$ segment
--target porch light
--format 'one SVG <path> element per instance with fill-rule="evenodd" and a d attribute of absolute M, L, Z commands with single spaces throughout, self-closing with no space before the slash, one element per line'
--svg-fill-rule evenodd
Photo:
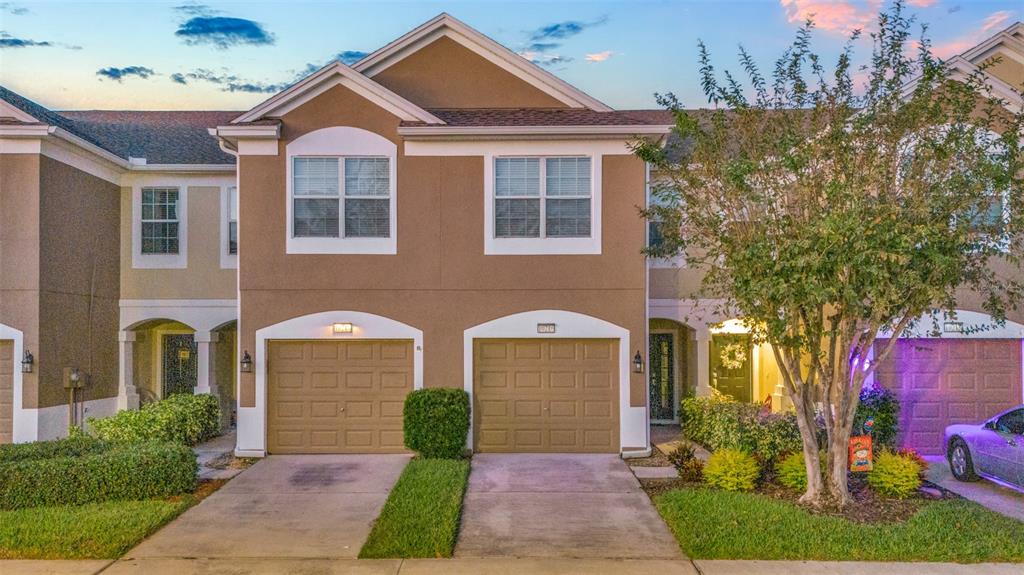
<path fill-rule="evenodd" d="M 353 333 L 353 323 L 343 322 L 345 323 L 334 323 L 332 326 L 333 333 L 338 334 L 349 334 Z"/>
<path fill-rule="evenodd" d="M 32 354 L 27 350 L 24 353 L 23 359 L 21 363 L 21 369 L 22 373 L 33 373 L 34 358 Z"/>
<path fill-rule="evenodd" d="M 633 369 L 634 373 L 643 373 L 644 369 L 643 359 L 639 350 L 638 350 L 635 355 L 633 359 Z"/>
<path fill-rule="evenodd" d="M 253 364 L 252 359 L 248 351 L 244 351 L 240 364 L 241 368 L 241 372 L 246 373 L 252 373 Z"/>

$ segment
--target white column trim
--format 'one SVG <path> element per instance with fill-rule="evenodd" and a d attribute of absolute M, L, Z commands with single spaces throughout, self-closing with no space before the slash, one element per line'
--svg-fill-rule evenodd
<path fill-rule="evenodd" d="M 138 409 L 140 404 L 137 390 L 134 384 L 134 343 L 136 339 L 136 332 L 129 330 L 121 330 L 118 335 L 119 343 L 119 383 L 116 410 Z"/>
<path fill-rule="evenodd" d="M 629 330 L 601 319 L 574 312 L 559 310 L 537 310 L 508 315 L 464 330 L 464 389 L 469 395 L 472 406 L 473 388 L 473 340 L 480 338 L 525 338 L 548 339 L 571 338 L 602 338 L 619 340 L 619 394 L 620 450 L 624 447 L 643 447 L 647 445 L 648 424 L 646 407 L 630 407 L 631 351 Z M 537 323 L 555 323 L 557 332 L 553 334 L 537 334 Z M 473 428 L 471 420 L 470 430 L 467 440 L 467 448 L 472 449 Z"/>
<path fill-rule="evenodd" d="M 255 334 L 255 349 L 251 351 L 255 381 L 255 407 L 244 407 L 239 403 L 237 410 L 237 433 L 236 456 L 261 457 L 266 454 L 267 367 L 267 342 L 272 340 L 345 340 L 388 339 L 413 340 L 414 389 L 423 389 L 423 331 L 412 326 L 383 316 L 358 311 L 328 311 L 297 317 L 258 329 Z M 333 334 L 332 323 L 353 323 L 353 334 Z"/>
<path fill-rule="evenodd" d="M 24 353 L 24 335 L 22 331 L 0 323 L 0 340 L 13 340 L 12 361 L 13 380 L 12 417 L 12 438 L 14 443 L 32 442 L 38 440 L 38 409 L 24 408 L 24 380 L 21 368 L 21 363 Z"/>
<path fill-rule="evenodd" d="M 211 386 L 211 364 L 210 343 L 217 340 L 217 336 L 208 331 L 197 331 L 192 335 L 197 347 L 197 384 L 194 390 L 194 394 L 207 394 L 212 393 Z"/>

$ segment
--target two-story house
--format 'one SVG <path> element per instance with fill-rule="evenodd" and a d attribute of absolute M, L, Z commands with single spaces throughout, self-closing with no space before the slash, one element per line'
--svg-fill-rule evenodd
<path fill-rule="evenodd" d="M 474 450 L 643 453 L 649 448 L 649 424 L 676 421 L 678 401 L 687 393 L 707 394 L 712 387 L 746 401 L 772 396 L 776 409 L 784 406 L 767 351 L 750 346 L 735 318 L 713 317 L 714 303 L 690 298 L 701 278 L 681 261 L 646 261 L 641 251 L 653 231 L 637 212 L 646 203 L 650 173 L 628 146 L 635 137 L 666 138 L 672 117 L 660 110 L 614 110 L 444 13 L 350 66 L 334 62 L 246 112 L 54 112 L 0 88 L 0 441 L 58 437 L 73 423 L 183 391 L 213 392 L 223 399 L 226 427 L 236 421 L 238 454 L 402 451 L 402 403 L 408 391 L 424 387 L 463 387 L 473 399 L 471 446 Z M 922 422 L 937 408 L 946 422 L 1021 400 L 1021 326 L 1013 324 L 996 339 L 943 339 L 938 347 L 951 361 L 931 380 L 895 373 L 888 384 L 905 389 Z M 1008 84 L 1024 69 L 1020 25 L 1000 33 L 987 49 L 961 58 L 973 67 L 996 52 L 1014 54 L 1004 66 Z M 967 410 L 957 387 L 965 370 L 986 392 Z M 743 351 L 744 365 L 727 369 L 718 359 L 725 349 Z"/>

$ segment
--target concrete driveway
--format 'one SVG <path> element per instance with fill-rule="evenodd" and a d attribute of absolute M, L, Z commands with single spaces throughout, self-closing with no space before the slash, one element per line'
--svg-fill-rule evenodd
<path fill-rule="evenodd" d="M 410 458 L 405 455 L 281 455 L 269 457 L 257 463 L 128 553 L 125 559 L 186 558 L 356 558 L 390 490 Z"/>
<path fill-rule="evenodd" d="M 460 534 L 455 553 L 456 558 L 481 557 L 608 558 L 678 559 L 682 557 L 677 543 L 626 464 L 617 455 L 565 454 L 478 454 L 473 457 L 469 484 L 464 504 Z"/>
<path fill-rule="evenodd" d="M 950 491 L 979 504 L 991 510 L 1024 522 L 1024 494 L 1014 490 L 983 479 L 976 482 L 962 482 L 955 479 L 949 469 L 949 465 L 943 456 L 926 456 L 925 460 L 929 463 L 928 480 Z"/>

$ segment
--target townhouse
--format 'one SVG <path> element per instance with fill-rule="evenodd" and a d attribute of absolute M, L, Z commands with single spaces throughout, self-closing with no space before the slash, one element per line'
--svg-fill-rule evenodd
<path fill-rule="evenodd" d="M 224 427 L 237 426 L 237 453 L 254 457 L 274 453 L 388 452 L 402 450 L 402 401 L 410 389 L 460 386 L 473 397 L 471 445 L 474 450 L 643 453 L 649 447 L 649 423 L 675 421 L 681 396 L 718 389 L 740 399 L 786 407 L 769 351 L 752 346 L 737 318 L 714 316 L 714 303 L 690 298 L 701 278 L 681 261 L 646 261 L 640 250 L 657 230 L 637 215 L 646 202 L 650 173 L 627 145 L 636 137 L 668 138 L 671 119 L 663 110 L 614 110 L 444 13 L 350 66 L 334 62 L 246 112 L 54 112 L 0 87 L 0 442 L 60 437 L 73 424 L 180 392 L 215 393 L 225 407 Z M 997 408 L 1021 402 L 1023 326 L 1014 323 L 980 338 L 961 335 L 952 331 L 926 345 L 905 345 L 878 377 L 905 397 L 907 439 L 929 450 L 945 422 L 981 418 Z M 966 71 L 997 54 L 1004 58 L 989 72 L 1007 86 L 1024 83 L 1024 38 L 1019 23 L 955 61 Z M 968 303 L 956 321 L 983 320 Z"/>

